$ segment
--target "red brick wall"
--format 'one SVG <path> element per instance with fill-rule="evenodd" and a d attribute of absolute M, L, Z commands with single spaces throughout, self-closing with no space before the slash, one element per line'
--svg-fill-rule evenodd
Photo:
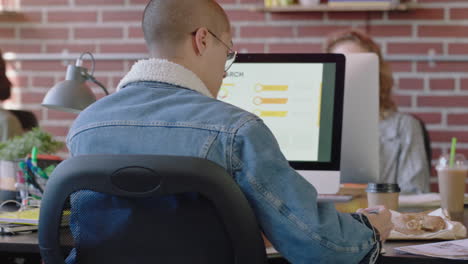
<path fill-rule="evenodd" d="M 242 52 L 320 52 L 325 35 L 335 30 L 351 27 L 363 28 L 380 43 L 386 57 L 390 59 L 396 56 L 425 55 L 431 50 L 437 55 L 449 55 L 453 56 L 468 55 L 468 0 L 418 0 L 419 8 L 408 12 L 296 13 L 273 13 L 251 12 L 249 8 L 262 1 L 258 0 L 220 0 L 232 21 L 236 48 Z M 0 48 L 7 52 L 22 54 L 39 54 L 62 53 L 66 48 L 71 54 L 88 50 L 97 54 L 120 53 L 146 53 L 140 29 L 140 19 L 146 0 L 21 0 L 22 13 L 15 15 L 0 15 Z M 459 140 L 459 150 L 468 156 L 468 62 L 437 62 L 433 64 L 407 60 L 392 62 L 396 83 L 395 96 L 401 111 L 415 113 L 425 120 L 430 131 L 435 158 L 448 149 L 450 137 L 457 136 Z M 75 116 L 45 109 L 39 105 L 46 91 L 56 82 L 64 78 L 65 68 L 62 61 L 12 61 L 10 74 L 15 83 L 14 98 L 8 105 L 33 110 L 39 117 L 44 128 L 63 139 Z M 112 90 L 133 62 L 123 60 L 101 61 L 97 62 L 96 77 Z"/>

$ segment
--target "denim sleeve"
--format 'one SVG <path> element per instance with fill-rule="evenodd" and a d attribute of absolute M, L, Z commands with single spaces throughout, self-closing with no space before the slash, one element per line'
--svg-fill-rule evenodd
<path fill-rule="evenodd" d="M 317 193 L 314 187 L 291 168 L 280 150 L 275 138 L 261 120 L 251 120 L 239 128 L 232 143 L 232 156 L 233 176 L 246 196 L 253 208 L 264 233 L 278 251 L 293 264 L 308 263 L 360 263 L 370 254 L 375 256 L 377 241 L 374 232 L 363 223 L 355 219 L 351 215 L 337 212 L 333 204 L 329 203 L 317 203 Z"/>

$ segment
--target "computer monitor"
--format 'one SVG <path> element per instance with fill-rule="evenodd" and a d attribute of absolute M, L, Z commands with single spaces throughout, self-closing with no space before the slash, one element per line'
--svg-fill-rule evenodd
<path fill-rule="evenodd" d="M 345 59 L 343 55 L 335 54 L 239 54 L 224 80 L 217 98 L 260 116 L 275 136 L 281 149 L 291 166 L 295 169 L 321 193 L 326 194 L 336 193 L 339 189 L 340 179 L 340 152 L 342 127 L 344 75 Z"/>
<path fill-rule="evenodd" d="M 341 154 L 341 182 L 346 183 L 362 183 L 375 182 L 379 180 L 379 75 L 379 61 L 377 55 L 373 53 L 355 53 L 353 54 L 346 54 L 346 69 L 343 123 L 343 128 Z"/>

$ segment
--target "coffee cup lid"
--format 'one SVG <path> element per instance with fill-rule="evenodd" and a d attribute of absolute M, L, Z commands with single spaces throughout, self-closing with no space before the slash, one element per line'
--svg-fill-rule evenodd
<path fill-rule="evenodd" d="M 399 188 L 398 184 L 380 183 L 368 183 L 368 186 L 366 190 L 367 192 L 380 193 L 387 193 L 400 192 L 400 188 Z"/>
<path fill-rule="evenodd" d="M 446 154 L 442 154 L 444 155 L 441 155 L 438 161 L 436 168 L 438 170 L 450 168 L 461 169 L 466 169 L 467 167 L 466 159 L 464 155 L 462 154 L 456 154 L 454 158 L 454 162 L 453 166 L 449 166 L 450 155 Z"/>

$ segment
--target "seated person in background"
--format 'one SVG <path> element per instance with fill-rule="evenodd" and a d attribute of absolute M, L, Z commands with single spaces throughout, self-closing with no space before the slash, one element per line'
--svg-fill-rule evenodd
<path fill-rule="evenodd" d="M 22 134 L 23 130 L 20 122 L 10 111 L 0 108 L 0 141 L 5 141 L 15 136 Z M 1 50 L 0 52 L 0 101 L 4 101 L 10 98 L 11 92 L 11 83 L 6 75 L 6 64 L 3 58 Z"/>
<path fill-rule="evenodd" d="M 379 57 L 380 71 L 380 122 L 379 126 L 380 132 L 380 178 L 382 182 L 389 183 L 398 183 L 403 193 L 422 193 L 429 192 L 430 164 L 428 164 L 425 148 L 422 128 L 418 120 L 410 115 L 398 112 L 397 107 L 392 98 L 393 79 L 391 70 L 388 64 L 383 60 L 380 48 L 371 38 L 356 30 L 349 30 L 334 34 L 328 40 L 326 44 L 326 51 L 332 53 L 361 53 L 368 52 L 375 53 Z"/>
<path fill-rule="evenodd" d="M 120 83 L 117 92 L 98 101 L 83 111 L 74 122 L 67 139 L 67 144 L 73 156 L 88 154 L 150 154 L 192 156 L 210 160 L 225 168 L 238 184 L 253 208 L 262 230 L 278 251 L 292 263 L 374 263 L 380 246 L 376 234 L 380 233 L 380 239 L 386 239 L 392 227 L 389 211 L 382 207 L 371 213 L 371 209 L 364 209 L 361 214 L 338 213 L 332 203 L 317 203 L 317 191 L 292 168 L 282 154 L 275 138 L 260 118 L 241 109 L 215 99 L 227 70 L 235 58 L 232 41 L 231 28 L 228 18 L 222 7 L 213 0 L 152 0 L 146 7 L 142 24 L 146 42 L 151 54 L 151 59 L 138 61 Z M 115 214 L 112 221 L 116 223 L 110 233 L 119 231 L 119 223 L 124 224 L 128 216 Z M 110 204 L 99 204 L 99 208 L 111 208 L 112 201 L 102 198 L 101 202 Z M 97 205 L 87 204 L 87 212 Z"/>

